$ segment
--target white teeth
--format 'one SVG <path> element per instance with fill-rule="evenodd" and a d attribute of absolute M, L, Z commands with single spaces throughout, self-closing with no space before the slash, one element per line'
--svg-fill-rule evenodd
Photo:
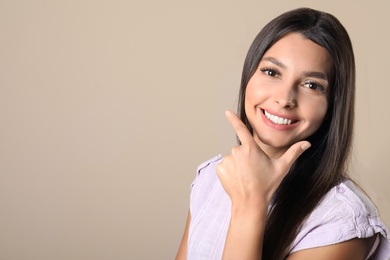
<path fill-rule="evenodd" d="M 268 119 L 276 124 L 290 125 L 292 121 L 288 119 L 279 117 L 271 114 L 264 110 L 265 115 Z"/>

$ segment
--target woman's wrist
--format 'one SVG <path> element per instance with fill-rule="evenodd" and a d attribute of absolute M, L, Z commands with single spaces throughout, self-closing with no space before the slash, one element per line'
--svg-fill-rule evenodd
<path fill-rule="evenodd" d="M 242 221 L 255 224 L 256 223 L 260 224 L 265 224 L 268 209 L 268 205 L 266 202 L 254 201 L 248 201 L 244 202 L 236 203 L 232 202 L 231 215 L 231 221 L 237 221 L 241 222 Z"/>

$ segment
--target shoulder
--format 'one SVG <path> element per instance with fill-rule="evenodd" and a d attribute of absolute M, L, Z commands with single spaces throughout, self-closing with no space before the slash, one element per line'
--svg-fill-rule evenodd
<path fill-rule="evenodd" d="M 226 236 L 230 220 L 230 216 L 231 202 L 229 197 L 224 190 L 216 173 L 216 167 L 223 160 L 222 156 L 218 155 L 200 164 L 197 170 L 196 176 L 191 188 L 190 203 L 191 222 L 189 230 L 188 248 L 187 255 L 188 259 L 221 259 Z"/>
<path fill-rule="evenodd" d="M 197 169 L 197 173 L 198 175 L 205 169 L 211 166 L 215 166 L 221 162 L 223 158 L 221 155 L 218 155 L 200 164 Z"/>
<path fill-rule="evenodd" d="M 192 189 L 196 182 L 200 182 L 202 181 L 198 179 L 203 179 L 208 177 L 212 177 L 212 176 L 215 171 L 217 165 L 221 162 L 223 158 L 221 155 L 218 155 L 214 157 L 206 161 L 205 161 L 198 166 L 195 179 L 192 183 L 191 185 Z"/>
<path fill-rule="evenodd" d="M 377 209 L 372 202 L 359 187 L 349 180 L 346 180 L 341 183 L 330 190 L 324 198 L 305 221 L 292 246 L 292 252 L 310 248 L 330 245 L 350 240 L 354 238 L 365 238 L 370 237 L 377 233 L 381 234 L 385 237 L 389 236 L 388 230 L 381 220 Z"/>
<path fill-rule="evenodd" d="M 226 195 L 222 186 L 216 173 L 216 167 L 223 159 L 221 155 L 218 155 L 200 164 L 197 169 L 196 176 L 194 180 L 191 185 L 190 204 L 191 214 L 194 215 L 199 210 L 204 207 L 205 203 L 210 203 L 215 201 L 217 204 L 220 199 Z"/>
<path fill-rule="evenodd" d="M 230 200 L 217 176 L 216 169 L 217 165 L 222 161 L 222 156 L 218 155 L 200 164 L 197 171 L 195 179 L 191 184 L 190 205 L 191 216 L 193 224 L 201 219 L 214 219 L 216 211 L 227 213 L 230 208 Z"/>

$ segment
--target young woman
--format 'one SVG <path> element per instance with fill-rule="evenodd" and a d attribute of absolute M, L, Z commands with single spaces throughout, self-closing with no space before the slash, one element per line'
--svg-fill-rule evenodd
<path fill-rule="evenodd" d="M 390 246 L 389 231 L 380 219 L 376 208 L 371 202 L 347 176 L 348 159 L 351 148 L 354 116 L 355 66 L 352 46 L 347 32 L 338 20 L 330 14 L 306 8 L 302 8 L 285 13 L 271 21 L 257 36 L 251 46 L 245 61 L 243 70 L 238 111 L 239 117 L 231 111 L 226 112 L 227 118 L 232 125 L 239 139 L 239 146 L 233 148 L 230 154 L 224 157 L 218 156 L 202 164 L 192 187 L 190 202 L 190 210 L 184 235 L 176 259 L 291 259 L 390 259 Z"/>

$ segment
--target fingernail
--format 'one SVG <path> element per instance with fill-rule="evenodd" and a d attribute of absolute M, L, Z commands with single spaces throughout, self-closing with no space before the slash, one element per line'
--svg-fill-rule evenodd
<path fill-rule="evenodd" d="M 306 142 L 301 145 L 301 149 L 305 151 L 306 150 L 311 147 L 311 144 L 308 142 Z"/>

